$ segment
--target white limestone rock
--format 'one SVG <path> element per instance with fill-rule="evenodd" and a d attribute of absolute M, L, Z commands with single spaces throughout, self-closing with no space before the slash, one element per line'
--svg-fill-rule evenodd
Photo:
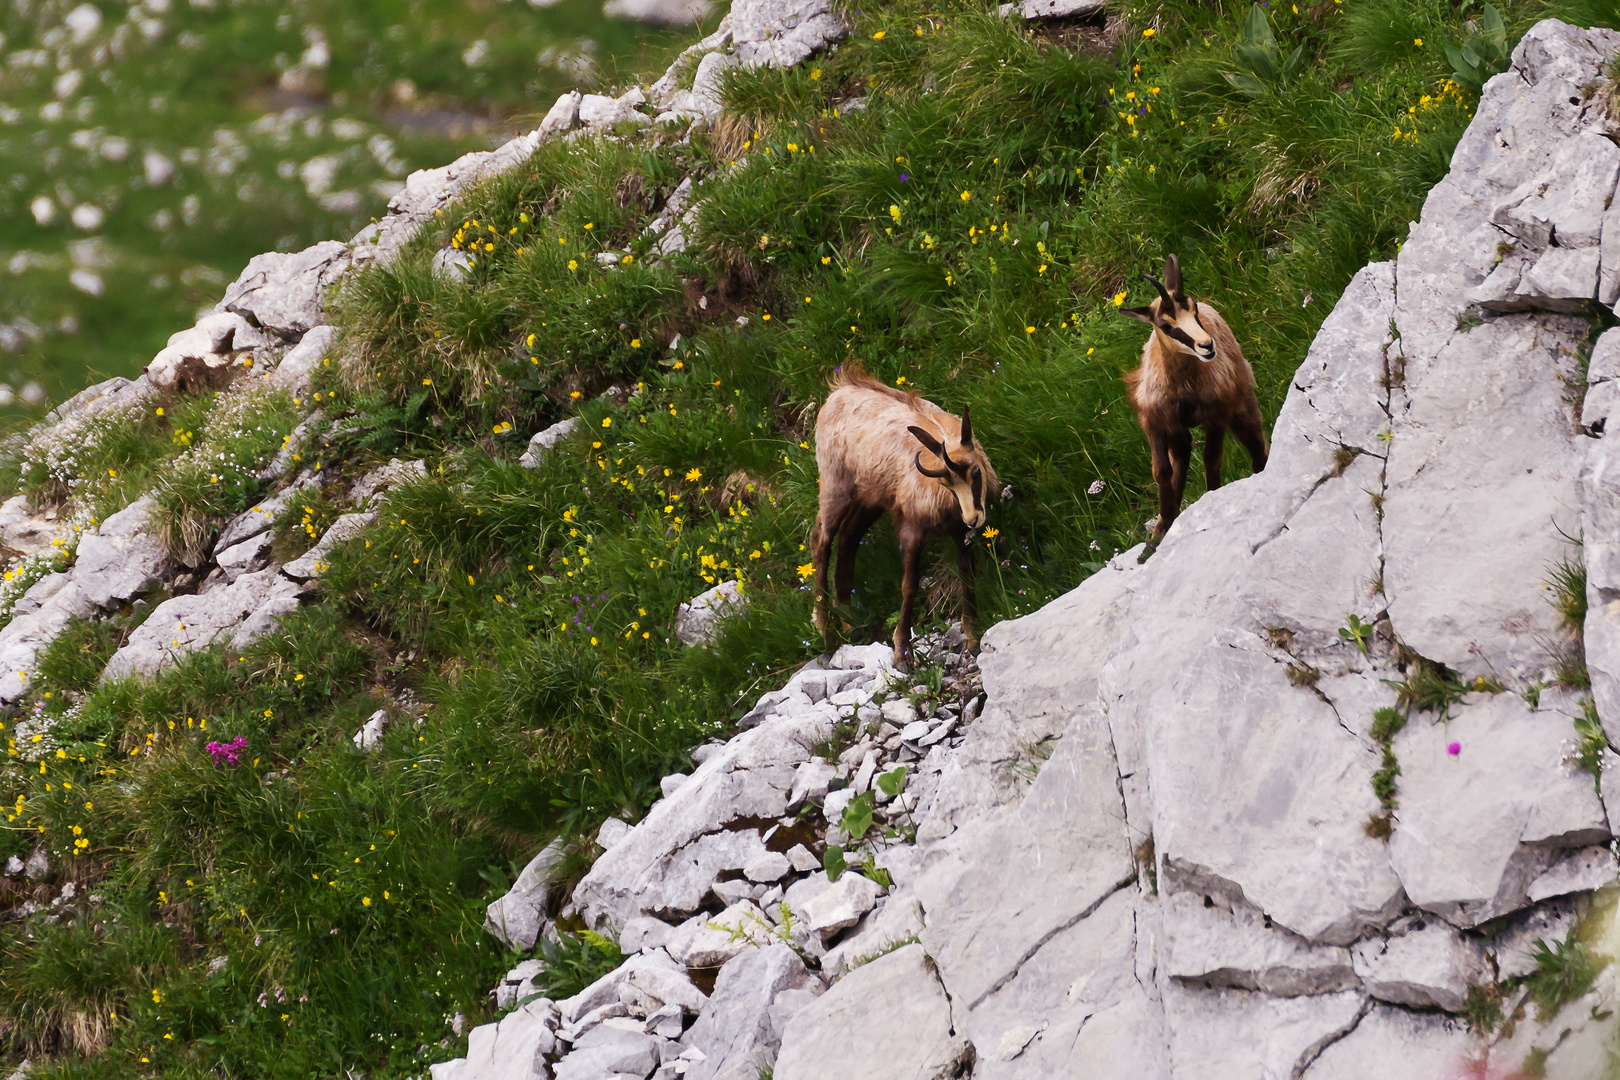
<path fill-rule="evenodd" d="M 772 939 L 772 926 L 761 909 L 750 900 L 744 899 L 730 906 L 718 915 L 698 914 L 679 926 L 668 936 L 664 947 L 673 960 L 690 968 L 717 968 L 743 952 L 768 946 Z"/>
<path fill-rule="evenodd" d="M 807 1004 L 792 991 L 803 991 L 819 996 L 823 988 L 820 980 L 808 971 L 800 958 L 788 945 L 778 943 L 765 948 L 746 951 L 722 967 L 708 1004 L 682 1041 L 705 1055 L 686 1069 L 687 1080 L 755 1080 L 761 1067 L 771 1065 L 780 1047 L 783 1026 L 791 1018 L 772 1008 L 779 1003 Z"/>
<path fill-rule="evenodd" d="M 202 318 L 195 327 L 172 334 L 167 344 L 146 368 L 146 377 L 153 386 L 163 389 L 177 389 L 188 393 L 206 384 L 209 371 L 228 365 L 232 350 L 257 347 L 268 342 L 242 315 L 219 310 Z"/>
<path fill-rule="evenodd" d="M 1368 994 L 1382 1001 L 1421 1008 L 1437 1007 L 1450 1012 L 1462 1012 L 1470 986 L 1490 980 L 1484 949 L 1439 920 L 1420 921 L 1416 927 L 1386 939 L 1372 938 L 1357 943 L 1352 949 L 1355 971 Z"/>
<path fill-rule="evenodd" d="M 579 121 L 579 108 L 582 95 L 575 89 L 561 95 L 548 111 L 539 126 L 538 130 L 542 137 L 565 133 L 577 125 Z"/>
<path fill-rule="evenodd" d="M 782 68 L 798 65 L 819 50 L 841 41 L 847 35 L 847 27 L 833 11 L 826 0 L 734 0 L 731 12 L 733 38 L 737 57 L 750 68 L 765 65 Z"/>
<path fill-rule="evenodd" d="M 441 1065 L 432 1066 L 435 1080 L 447 1075 L 462 1080 L 549 1080 L 544 1058 L 559 1046 L 555 1034 L 559 1017 L 555 1005 L 548 1000 L 540 999 L 519 1007 L 496 1023 L 478 1027 L 469 1035 L 468 1058 L 455 1060 L 456 1068 L 441 1071 Z"/>
<path fill-rule="evenodd" d="M 139 595 L 160 584 L 170 566 L 170 559 L 155 531 L 156 501 L 150 496 L 143 496 L 127 507 L 110 516 L 97 527 L 80 538 L 73 579 L 89 601 L 99 607 L 106 608 Z"/>
<path fill-rule="evenodd" d="M 844 873 L 824 890 L 803 905 L 799 912 L 811 931 L 820 935 L 825 939 L 838 931 L 853 925 L 870 910 L 884 891 L 884 887 L 864 876 L 851 871 Z"/>
<path fill-rule="evenodd" d="M 674 633 L 681 642 L 690 647 L 705 646 L 712 643 L 719 630 L 719 620 L 741 613 L 748 605 L 738 581 L 733 580 L 720 583 L 680 605 L 675 618 Z"/>
<path fill-rule="evenodd" d="M 1615 856 L 1606 844 L 1571 850 L 1563 855 L 1531 883 L 1527 891 L 1528 899 L 1533 903 L 1574 893 L 1589 892 L 1617 883 Z"/>
<path fill-rule="evenodd" d="M 371 752 L 379 746 L 389 721 L 388 712 L 384 709 L 377 709 L 367 720 L 351 739 L 355 747 L 363 752 Z"/>
<path fill-rule="evenodd" d="M 270 532 L 261 532 L 232 546 L 216 550 L 214 560 L 227 582 L 234 582 L 244 574 L 264 569 L 270 561 L 270 551 L 274 538 Z"/>
<path fill-rule="evenodd" d="M 1046 19 L 1073 18 L 1078 19 L 1090 17 L 1103 11 L 1106 7 L 1106 0 L 1024 0 L 1016 5 L 1006 5 L 1014 8 L 1022 18 L 1030 21 Z"/>
<path fill-rule="evenodd" d="M 389 462 L 367 471 L 351 486 L 349 493 L 350 502 L 361 510 L 374 509 L 385 494 L 394 488 L 412 483 L 427 476 L 426 463 L 420 460 L 403 461 L 392 457 Z"/>
<path fill-rule="evenodd" d="M 535 468 L 546 455 L 559 442 L 570 435 L 578 428 L 579 422 L 578 417 L 569 417 L 550 426 L 532 436 L 524 453 L 519 459 L 519 464 L 527 468 Z"/>
<path fill-rule="evenodd" d="M 271 374 L 271 383 L 295 394 L 307 393 L 309 376 L 326 360 L 330 359 L 337 336 L 337 328 L 327 325 L 317 325 L 310 328 L 298 343 L 286 352 Z"/>
<path fill-rule="evenodd" d="M 37 514 L 29 509 L 27 496 L 17 495 L 0 504 L 0 544 L 25 556 L 45 554 L 63 546 L 72 538 L 72 526 L 67 520 L 49 509 Z"/>
<path fill-rule="evenodd" d="M 286 610 L 296 608 L 303 587 L 270 569 L 240 575 L 228 587 L 211 589 L 208 593 L 175 596 L 158 605 L 108 661 L 101 676 L 103 682 L 132 677 L 152 678 L 165 667 L 172 666 L 187 654 L 207 649 L 217 643 L 246 644 L 239 631 L 245 622 L 268 605 L 287 605 Z"/>
<path fill-rule="evenodd" d="M 1381 1004 L 1354 1023 L 1349 1033 L 1326 1046 L 1302 1074 L 1303 1080 L 1361 1080 L 1375 1076 L 1385 1080 L 1425 1080 L 1448 1075 L 1467 1075 L 1480 1049 L 1461 1020 L 1440 1014 L 1419 1014 Z"/>
<path fill-rule="evenodd" d="M 1317 1051 L 1356 1023 L 1367 1001 L 1355 992 L 1281 998 L 1237 990 L 1196 990 L 1173 985 L 1166 987 L 1163 1004 L 1169 1041 L 1168 1080 L 1194 1080 L 1205 1077 L 1290 1077 L 1316 1056 Z"/>
<path fill-rule="evenodd" d="M 77 581 L 54 575 L 59 583 L 34 611 L 13 617 L 0 632 L 0 703 L 13 704 L 23 699 L 32 686 L 32 670 L 37 656 L 75 620 L 88 618 L 97 612 L 97 606 Z M 37 590 L 48 578 L 35 584 Z"/>
<path fill-rule="evenodd" d="M 236 281 L 228 287 L 216 310 L 247 316 L 258 326 L 289 339 L 296 339 L 325 322 L 322 312 L 322 292 L 340 277 L 351 263 L 348 245 L 333 241 L 324 241 L 299 252 L 290 254 L 271 252 L 254 257 Z"/>
<path fill-rule="evenodd" d="M 603 1080 L 607 1077 L 623 1075 L 645 1077 L 660 1061 L 659 1040 L 656 1036 L 602 1024 L 583 1034 L 573 1045 L 572 1050 L 552 1067 L 553 1080 Z"/>
<path fill-rule="evenodd" d="M 340 516 L 327 530 L 312 548 L 303 555 L 281 567 L 281 572 L 296 580 L 306 580 L 318 577 L 324 571 L 327 558 L 333 549 L 356 536 L 375 519 L 375 513 L 348 513 Z"/>
<path fill-rule="evenodd" d="M 486 910 L 485 929 L 495 937 L 515 949 L 526 950 L 534 946 L 548 920 L 547 912 L 567 855 L 562 839 L 558 838 L 541 850 L 525 867 L 508 893 L 491 903 Z"/>
<path fill-rule="evenodd" d="M 1395 738 L 1394 749 L 1402 770 L 1399 780 L 1400 807 L 1389 843 L 1389 858 L 1411 902 L 1463 928 L 1526 906 L 1529 885 L 1551 862 L 1541 846 L 1574 847 L 1608 839 L 1608 823 L 1588 773 L 1567 774 L 1559 764 L 1568 722 L 1555 722 L 1552 713 L 1535 713 L 1515 694 L 1476 695 L 1452 710 L 1452 720 L 1443 727 L 1419 720 L 1409 723 Z M 1447 753 L 1452 741 L 1460 744 L 1460 754 Z"/>
<path fill-rule="evenodd" d="M 1161 908 L 1164 928 L 1162 970 L 1171 977 L 1201 987 L 1258 990 L 1278 998 L 1353 990 L 1358 982 L 1348 949 L 1311 944 L 1285 929 L 1267 925 L 1264 916 L 1247 905 L 1185 891 L 1166 897 Z"/>
<path fill-rule="evenodd" d="M 954 1075 L 951 1070 L 971 1064 L 974 1047 L 951 1029 L 952 1007 L 921 946 L 914 943 L 851 972 L 811 1004 L 799 1011 L 787 1024 L 773 1072 L 774 1080 L 823 1080 L 834 1075 L 847 1080 L 885 1080 L 897 1076 L 932 1078 Z"/>

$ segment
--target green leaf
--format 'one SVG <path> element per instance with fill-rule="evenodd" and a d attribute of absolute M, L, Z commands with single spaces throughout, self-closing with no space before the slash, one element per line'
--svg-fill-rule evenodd
<path fill-rule="evenodd" d="M 1264 97 L 1266 87 L 1251 75 L 1244 73 L 1223 72 L 1222 74 L 1232 86 L 1244 94 L 1251 97 Z"/>
<path fill-rule="evenodd" d="M 1494 44 L 1506 44 L 1506 33 L 1504 24 L 1499 12 L 1494 5 L 1487 4 L 1484 9 L 1481 22 L 1483 37 Z"/>
<path fill-rule="evenodd" d="M 859 841 L 871 828 L 876 805 L 874 796 L 869 790 L 854 798 L 840 816 L 840 829 L 853 841 Z"/>
<path fill-rule="evenodd" d="M 846 869 L 847 865 L 843 848 L 837 845 L 829 845 L 826 849 L 823 859 L 823 865 L 830 882 L 836 882 Z"/>
<path fill-rule="evenodd" d="M 1258 4 L 1252 4 L 1244 23 L 1243 32 L 1246 42 L 1256 44 L 1262 47 L 1275 47 L 1275 39 L 1266 11 Z"/>
<path fill-rule="evenodd" d="M 898 796 L 904 789 L 907 778 L 907 769 L 902 766 L 879 776 L 876 780 L 876 785 L 883 793 L 891 798 Z"/>

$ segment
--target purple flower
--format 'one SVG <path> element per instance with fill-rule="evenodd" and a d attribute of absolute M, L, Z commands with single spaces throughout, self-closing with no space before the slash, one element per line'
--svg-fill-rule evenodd
<path fill-rule="evenodd" d="M 1145 106 L 1139 106 L 1138 111 L 1138 115 L 1146 115 L 1148 110 Z"/>
<path fill-rule="evenodd" d="M 213 740 L 205 745 L 205 749 L 213 758 L 217 765 L 226 765 L 234 767 L 239 764 L 248 744 L 247 739 L 243 736 L 238 736 L 226 745 Z"/>
<path fill-rule="evenodd" d="M 909 178 L 909 174 L 904 172 L 900 173 L 900 183 L 908 182 Z"/>
<path fill-rule="evenodd" d="M 1460 756 L 1461 746 L 1460 742 L 1453 741 L 1447 747 L 1447 753 L 1452 756 Z"/>

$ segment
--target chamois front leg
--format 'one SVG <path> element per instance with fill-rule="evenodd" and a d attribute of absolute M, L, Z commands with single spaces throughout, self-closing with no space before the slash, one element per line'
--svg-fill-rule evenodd
<path fill-rule="evenodd" d="M 1209 422 L 1205 427 L 1204 461 L 1206 474 L 1206 489 L 1212 491 L 1218 489 L 1222 484 L 1222 469 L 1226 428 Z"/>
<path fill-rule="evenodd" d="M 1179 516 L 1179 512 L 1184 498 L 1185 488 L 1190 467 L 1192 446 L 1192 436 L 1189 430 L 1182 428 L 1171 435 L 1168 440 L 1168 446 L 1171 465 L 1171 478 L 1175 516 Z"/>
<path fill-rule="evenodd" d="M 1159 519 L 1154 529 L 1154 538 L 1163 537 L 1179 512 L 1179 494 L 1174 490 L 1168 438 L 1163 432 L 1149 432 L 1153 476 L 1157 486 L 1159 498 Z"/>
<path fill-rule="evenodd" d="M 914 606 L 919 586 L 922 537 L 910 529 L 903 527 L 898 530 L 903 563 L 902 596 L 900 613 L 894 636 L 894 665 L 901 670 L 909 670 L 911 655 L 911 630 Z"/>
<path fill-rule="evenodd" d="M 840 607 L 846 607 L 850 603 L 854 587 L 855 561 L 858 548 L 864 536 L 871 526 L 882 513 L 881 508 L 875 511 L 865 510 L 853 510 L 844 520 L 839 534 L 836 571 L 834 575 L 836 604 Z"/>
<path fill-rule="evenodd" d="M 818 515 L 811 537 L 811 553 L 813 572 L 813 603 L 812 620 L 814 628 L 825 637 L 827 633 L 827 571 L 833 536 L 827 523 L 827 514 Z"/>
<path fill-rule="evenodd" d="M 965 648 L 976 654 L 980 648 L 977 627 L 974 558 L 969 533 L 964 529 L 957 532 L 954 537 L 957 550 L 959 575 L 962 593 L 961 626 L 965 641 Z"/>
<path fill-rule="evenodd" d="M 1265 468 L 1269 457 L 1267 442 L 1256 403 L 1251 414 L 1237 420 L 1233 426 L 1233 435 L 1244 447 L 1251 459 L 1253 473 L 1261 473 Z"/>

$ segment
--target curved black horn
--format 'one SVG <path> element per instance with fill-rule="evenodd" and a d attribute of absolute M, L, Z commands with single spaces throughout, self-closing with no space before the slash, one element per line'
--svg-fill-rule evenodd
<path fill-rule="evenodd" d="M 972 447 L 973 441 L 971 422 L 968 408 L 964 407 L 961 421 L 960 440 L 962 447 Z"/>
<path fill-rule="evenodd" d="M 943 469 L 935 471 L 923 466 L 920 459 L 921 453 L 919 450 L 915 457 L 915 464 L 918 471 L 923 475 L 931 478 L 940 479 L 944 479 L 948 477 L 949 473 Z"/>
<path fill-rule="evenodd" d="M 1149 274 L 1142 275 L 1154 286 L 1163 302 L 1166 313 L 1173 312 L 1177 305 L 1163 283 Z"/>

